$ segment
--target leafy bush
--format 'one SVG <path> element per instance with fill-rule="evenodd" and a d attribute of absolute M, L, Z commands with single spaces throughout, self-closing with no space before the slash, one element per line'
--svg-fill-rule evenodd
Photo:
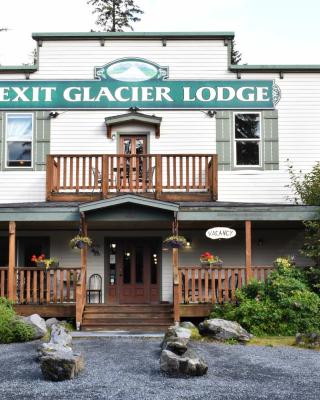
<path fill-rule="evenodd" d="M 4 343 L 19 342 L 27 341 L 32 339 L 34 335 L 34 331 L 32 327 L 26 324 L 21 320 L 17 316 L 12 306 L 11 302 L 4 298 L 0 298 L 0 343 Z"/>
<path fill-rule="evenodd" d="M 299 268 L 293 267 L 287 259 L 276 259 L 276 269 L 268 277 L 265 283 L 254 280 L 242 289 L 237 291 L 237 304 L 229 303 L 215 306 L 211 315 L 214 318 L 218 317 L 239 322 L 245 328 L 255 335 L 259 336 L 264 335 L 294 335 L 298 332 L 311 332 L 320 330 L 320 297 L 315 293 L 310 290 L 304 273 Z"/>
<path fill-rule="evenodd" d="M 300 200 L 304 204 L 318 206 L 320 206 L 320 162 L 317 162 L 311 171 L 303 175 L 301 170 L 299 174 L 293 170 L 293 166 L 289 166 L 289 174 L 291 182 L 291 187 L 294 193 L 295 197 L 294 199 L 297 204 Z"/>

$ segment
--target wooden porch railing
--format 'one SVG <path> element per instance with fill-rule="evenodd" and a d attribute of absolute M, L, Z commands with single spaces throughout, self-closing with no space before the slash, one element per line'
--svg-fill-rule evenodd
<path fill-rule="evenodd" d="M 0 267 L 0 297 L 7 297 L 8 276 L 8 267 Z"/>
<path fill-rule="evenodd" d="M 205 267 L 194 266 L 190 267 L 179 267 L 179 304 L 194 303 L 222 303 L 226 301 L 235 300 L 236 289 L 241 288 L 245 285 L 245 267 Z M 273 270 L 273 267 L 267 266 L 252 266 L 253 277 L 264 282 L 269 273 Z"/>
<path fill-rule="evenodd" d="M 104 198 L 114 193 L 125 192 L 152 193 L 158 198 L 179 193 L 192 194 L 207 194 L 208 199 L 217 200 L 217 156 L 206 154 L 148 154 L 138 155 L 108 154 L 106 155 L 49 155 L 47 159 L 47 198 L 58 197 L 57 195 L 68 194 L 80 195 L 89 194 L 100 194 Z"/>
<path fill-rule="evenodd" d="M 76 285 L 78 277 L 80 273 L 81 268 L 61 268 L 44 270 L 43 268 L 29 267 L 19 267 L 15 269 L 16 275 L 17 304 L 51 304 L 76 303 Z"/>
<path fill-rule="evenodd" d="M 76 305 L 76 320 L 77 330 L 79 329 L 82 323 L 83 313 L 86 302 L 86 271 L 82 270 L 78 279 L 76 289 L 76 296 L 77 300 Z"/>

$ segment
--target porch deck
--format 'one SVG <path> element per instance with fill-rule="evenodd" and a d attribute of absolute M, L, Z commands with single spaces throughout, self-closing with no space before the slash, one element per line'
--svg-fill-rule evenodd
<path fill-rule="evenodd" d="M 47 201 L 87 201 L 103 199 L 122 193 L 137 193 L 141 195 L 169 201 L 204 201 L 217 200 L 217 155 L 203 154 L 148 154 L 134 155 L 118 154 L 76 155 L 66 154 L 62 155 L 48 155 L 47 160 Z"/>

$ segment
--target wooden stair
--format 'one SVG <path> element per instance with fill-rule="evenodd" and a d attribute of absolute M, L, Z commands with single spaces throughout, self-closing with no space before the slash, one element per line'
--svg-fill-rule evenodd
<path fill-rule="evenodd" d="M 173 324 L 173 310 L 172 305 L 167 304 L 153 305 L 146 304 L 122 305 L 88 304 L 87 303 L 84 310 L 83 321 L 81 329 L 87 331 L 116 331 L 139 332 L 165 332 L 169 326 Z"/>

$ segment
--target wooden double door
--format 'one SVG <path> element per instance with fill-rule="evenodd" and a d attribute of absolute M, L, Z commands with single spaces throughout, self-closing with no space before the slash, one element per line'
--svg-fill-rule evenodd
<path fill-rule="evenodd" d="M 161 254 L 161 239 L 138 238 L 140 239 L 124 239 L 110 240 L 106 241 L 105 288 L 105 302 L 109 304 L 157 304 L 160 300 L 160 276 Z"/>

